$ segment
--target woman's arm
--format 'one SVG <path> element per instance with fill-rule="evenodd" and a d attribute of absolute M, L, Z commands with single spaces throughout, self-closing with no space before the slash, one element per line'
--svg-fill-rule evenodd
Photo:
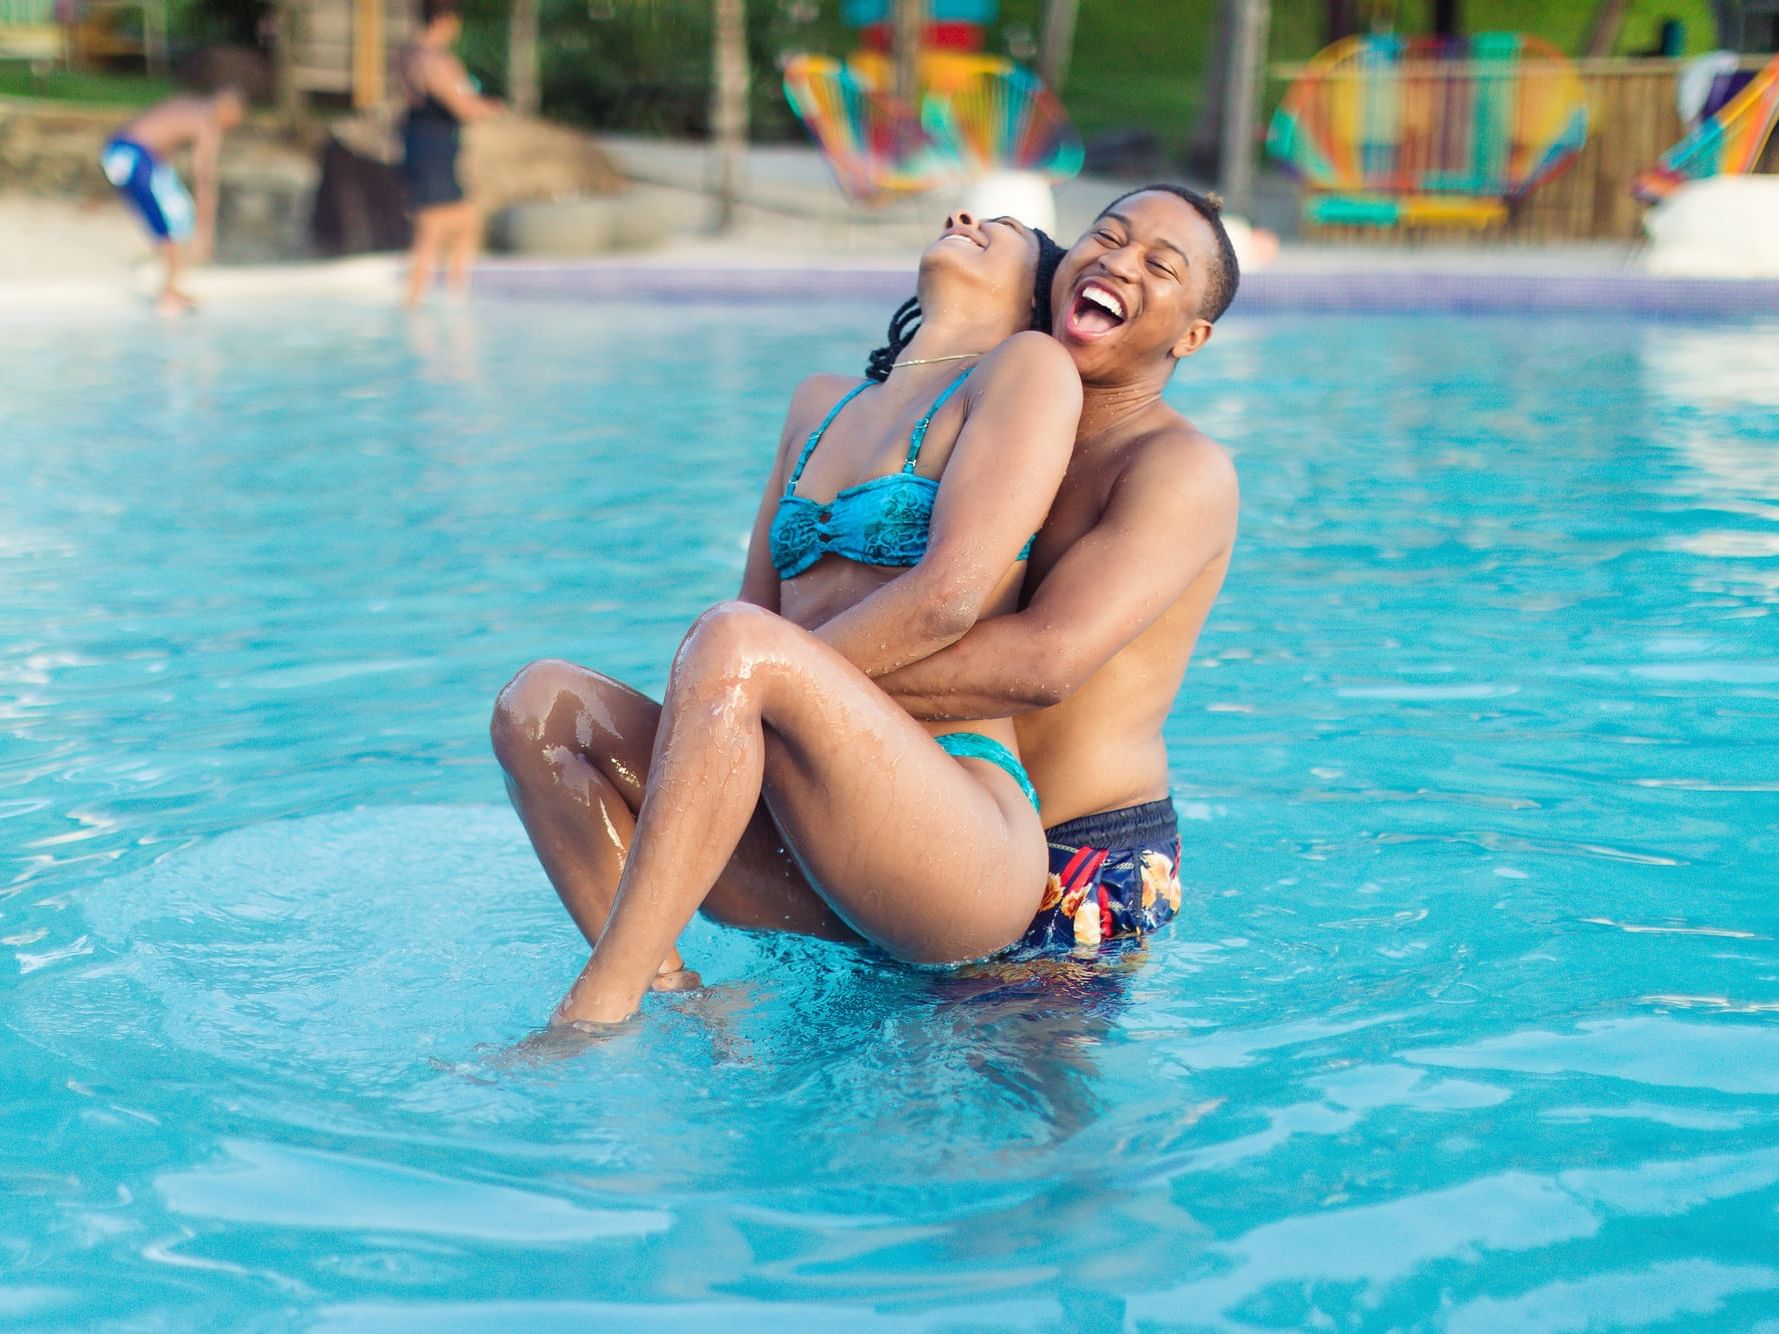
<path fill-rule="evenodd" d="M 777 447 L 774 465 L 768 475 L 749 538 L 745 569 L 737 600 L 777 612 L 780 608 L 780 580 L 770 558 L 770 528 L 784 489 L 785 481 L 813 423 L 857 380 L 837 375 L 815 375 L 804 380 L 794 392 Z"/>
<path fill-rule="evenodd" d="M 937 652 L 966 634 L 1016 561 L 1017 553 L 1044 521 L 1067 465 L 1079 418 L 1082 392 L 1079 377 L 1065 350 L 1045 334 L 1019 333 L 996 348 L 978 369 L 975 397 L 940 480 L 925 557 L 919 563 L 814 630 L 818 637 L 874 678 Z"/>
<path fill-rule="evenodd" d="M 490 117 L 501 113 L 505 108 L 500 102 L 482 96 L 475 91 L 465 68 L 455 56 L 443 51 L 421 57 L 421 71 L 424 90 L 444 104 L 459 121 L 466 122 Z"/>

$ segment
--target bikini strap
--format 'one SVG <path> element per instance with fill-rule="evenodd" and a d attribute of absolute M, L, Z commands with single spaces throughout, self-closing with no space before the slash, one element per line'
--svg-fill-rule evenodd
<path fill-rule="evenodd" d="M 937 413 L 970 375 L 973 367 L 961 374 L 939 395 L 913 429 L 903 472 L 913 473 L 931 421 Z"/>
<path fill-rule="evenodd" d="M 785 488 L 785 497 L 791 495 L 805 468 L 807 461 L 833 421 L 844 407 L 856 396 L 875 382 L 867 380 L 857 385 L 838 400 L 818 425 L 809 435 Z"/>

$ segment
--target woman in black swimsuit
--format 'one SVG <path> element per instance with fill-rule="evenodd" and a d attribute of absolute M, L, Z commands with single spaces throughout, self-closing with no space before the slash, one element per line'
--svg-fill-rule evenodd
<path fill-rule="evenodd" d="M 434 270 L 448 255 L 448 282 L 453 291 L 464 291 L 479 238 L 481 221 L 474 205 L 465 198 L 456 173 L 460 123 L 497 114 L 501 105 L 478 94 L 452 48 L 463 28 L 455 0 L 422 0 L 423 28 L 419 41 L 402 55 L 400 70 L 408 105 L 403 130 L 405 179 L 414 228 L 406 305 L 416 307 Z"/>

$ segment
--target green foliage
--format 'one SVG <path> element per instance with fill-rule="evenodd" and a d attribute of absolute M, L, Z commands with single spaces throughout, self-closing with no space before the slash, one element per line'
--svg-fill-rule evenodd
<path fill-rule="evenodd" d="M 168 28 L 180 46 L 200 46 L 218 43 L 248 46 L 258 46 L 262 22 L 271 10 L 270 0 L 168 0 Z"/>
<path fill-rule="evenodd" d="M 541 87 L 547 114 L 598 128 L 702 136 L 708 125 L 711 48 L 711 0 L 542 0 Z M 1084 135 L 1140 127 L 1173 149 L 1181 145 L 1198 115 L 1220 0 L 1080 0 L 1073 56 L 1063 96 Z M 857 35 L 839 22 L 839 0 L 747 0 L 754 136 L 761 141 L 801 137 L 781 94 L 778 70 L 786 54 L 807 50 L 842 54 L 857 45 Z M 1590 30 L 1599 0 L 1466 0 L 1462 9 L 1468 31 L 1516 30 L 1534 33 L 1575 54 Z M 1630 0 L 1618 45 L 1619 55 L 1652 49 L 1663 18 L 1684 22 L 1689 53 L 1710 49 L 1716 42 L 1709 0 Z M 491 92 L 505 84 L 508 0 L 465 0 L 465 62 Z M 1327 0 L 1273 0 L 1267 57 L 1272 65 L 1305 61 L 1326 43 Z M 1000 19 L 986 36 L 989 49 L 1031 60 L 1044 0 L 1002 0 Z M 1399 32 L 1429 31 L 1434 0 L 1373 0 L 1373 12 L 1393 11 Z M 247 4 L 250 0 L 185 0 L 189 4 Z"/>
<path fill-rule="evenodd" d="M 540 80 L 544 109 L 551 116 L 603 129 L 702 136 L 708 129 L 712 40 L 710 0 L 541 0 Z M 782 97 L 778 70 L 783 56 L 803 49 L 848 49 L 851 35 L 839 24 L 834 0 L 818 6 L 810 0 L 749 0 L 748 36 L 753 82 L 750 108 L 754 137 L 770 141 L 801 134 Z M 508 0 L 465 0 L 465 36 L 459 48 L 467 66 L 489 92 L 503 92 L 506 80 Z"/>
<path fill-rule="evenodd" d="M 50 69 L 36 74 L 24 62 L 0 62 L 0 96 L 55 100 L 127 108 L 146 106 L 173 95 L 175 88 L 171 81 L 138 76 Z"/>

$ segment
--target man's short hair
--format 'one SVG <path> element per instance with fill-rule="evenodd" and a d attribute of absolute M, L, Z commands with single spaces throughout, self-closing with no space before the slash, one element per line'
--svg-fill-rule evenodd
<path fill-rule="evenodd" d="M 423 26 L 430 26 L 437 21 L 444 18 L 456 17 L 459 13 L 459 0 L 422 0 L 421 10 Z"/>
<path fill-rule="evenodd" d="M 1154 192 L 1168 193 L 1183 200 L 1208 222 L 1216 239 L 1216 261 L 1207 279 L 1201 306 L 1201 316 L 1213 323 L 1228 309 L 1236 294 L 1240 279 L 1239 265 L 1232 242 L 1221 218 L 1222 200 L 1215 194 L 1202 194 L 1182 185 L 1167 183 L 1154 183 L 1129 191 L 1102 208 L 1101 217 L 1126 200 L 1140 194 Z"/>

